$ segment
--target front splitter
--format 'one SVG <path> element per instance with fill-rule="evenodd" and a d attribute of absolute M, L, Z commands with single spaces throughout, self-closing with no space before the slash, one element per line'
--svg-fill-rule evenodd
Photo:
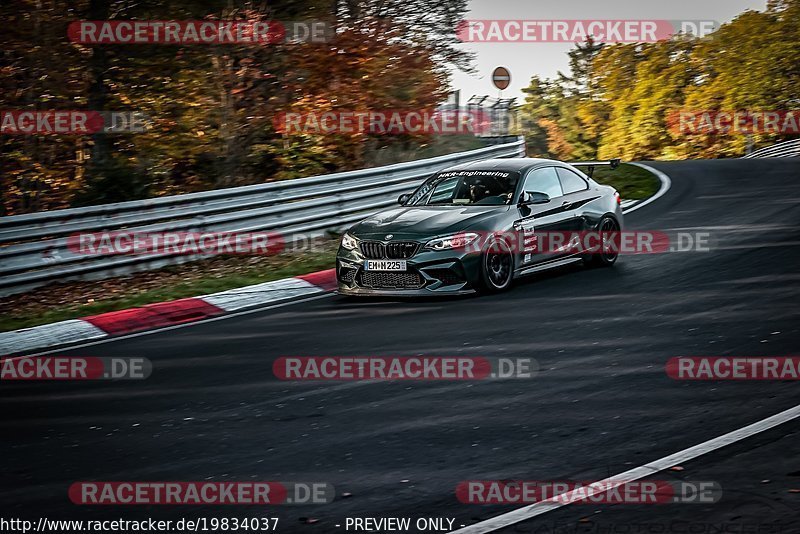
<path fill-rule="evenodd" d="M 375 289 L 342 287 L 341 284 L 335 293 L 347 296 L 366 296 L 379 297 L 383 296 L 396 297 L 441 297 L 459 295 L 468 295 L 477 293 L 474 289 L 462 289 L 441 291 L 424 289 Z"/>

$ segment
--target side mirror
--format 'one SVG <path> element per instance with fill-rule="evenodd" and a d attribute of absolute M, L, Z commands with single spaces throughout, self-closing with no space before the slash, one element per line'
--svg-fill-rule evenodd
<path fill-rule="evenodd" d="M 405 194 L 401 194 L 398 198 L 398 203 L 401 205 L 405 205 L 406 202 L 410 199 L 411 195 L 406 193 Z"/>
<path fill-rule="evenodd" d="M 546 193 L 540 192 L 523 192 L 521 196 L 518 205 L 543 204 L 550 202 L 550 197 Z"/>

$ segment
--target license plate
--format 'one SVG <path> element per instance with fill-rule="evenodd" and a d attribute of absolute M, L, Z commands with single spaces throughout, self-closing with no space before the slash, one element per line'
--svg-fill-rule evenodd
<path fill-rule="evenodd" d="M 364 269 L 368 271 L 407 271 L 407 264 L 406 260 L 366 260 L 365 262 Z"/>

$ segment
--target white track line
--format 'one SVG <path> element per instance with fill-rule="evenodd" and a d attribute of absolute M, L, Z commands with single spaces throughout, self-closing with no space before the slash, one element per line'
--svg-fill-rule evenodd
<path fill-rule="evenodd" d="M 800 404 L 787 410 L 752 424 L 641 466 L 597 482 L 599 486 L 607 489 L 640 479 L 729 445 L 800 417 Z M 475 534 L 491 532 L 543 514 L 583 499 L 588 495 L 603 492 L 598 488 L 594 491 L 589 490 L 582 494 L 573 490 L 546 501 L 538 502 L 530 505 L 455 531 L 452 533 Z"/>
<path fill-rule="evenodd" d="M 651 203 L 665 194 L 671 188 L 671 180 L 666 174 L 654 168 L 644 164 L 631 162 L 627 163 L 637 166 L 650 172 L 657 176 L 661 182 L 661 185 L 657 193 L 651 197 L 635 205 L 629 209 L 623 211 L 624 214 L 630 213 L 639 209 L 646 205 Z"/>

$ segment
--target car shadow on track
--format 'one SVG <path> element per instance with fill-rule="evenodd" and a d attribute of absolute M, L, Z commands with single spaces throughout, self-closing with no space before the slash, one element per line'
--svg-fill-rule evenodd
<path fill-rule="evenodd" d="M 544 287 L 550 287 L 547 282 L 558 281 L 564 279 L 568 280 L 570 276 L 577 276 L 577 273 L 584 272 L 588 274 L 592 272 L 603 273 L 609 281 L 615 281 L 624 275 L 624 268 L 617 266 L 610 268 L 598 268 L 588 267 L 580 263 L 576 263 L 528 275 L 516 280 L 510 290 L 499 293 L 475 293 L 463 295 L 441 295 L 404 297 L 392 296 L 363 296 L 335 295 L 335 301 L 338 305 L 361 307 L 368 305 L 378 305 L 403 303 L 426 304 L 438 304 L 456 301 L 463 301 L 475 299 L 504 299 L 515 296 L 515 292 L 519 293 L 521 289 L 537 285 Z"/>

